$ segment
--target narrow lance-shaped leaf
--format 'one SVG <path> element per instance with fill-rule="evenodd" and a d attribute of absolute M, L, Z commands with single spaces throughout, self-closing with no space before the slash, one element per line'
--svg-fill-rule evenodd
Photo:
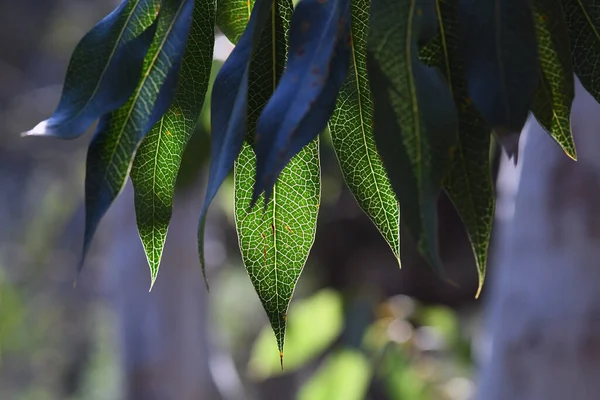
<path fill-rule="evenodd" d="M 431 27 L 436 25 L 435 9 L 430 1 L 404 0 L 380 0 L 371 3 L 371 13 L 367 65 L 373 98 L 374 114 L 374 135 L 379 152 L 402 210 L 401 217 L 423 255 L 439 273 L 443 272 L 438 250 L 436 203 L 443 179 L 451 164 L 451 150 L 456 143 L 457 117 L 452 95 L 446 82 L 439 71 L 424 64 L 418 59 L 417 42 L 425 42 L 424 33 L 435 32 Z"/>
<path fill-rule="evenodd" d="M 215 0 L 196 0 L 189 36 L 181 64 L 181 71 L 174 99 L 171 106 L 143 140 L 136 154 L 131 172 L 131 177 L 134 188 L 138 230 L 145 249 L 151 272 L 152 285 L 157 275 L 169 224 L 171 218 L 175 183 L 186 145 L 195 128 L 202 109 L 209 81 L 212 63 L 214 40 Z"/>
<path fill-rule="evenodd" d="M 371 219 L 391 248 L 394 255 L 400 264 L 399 221 L 399 205 L 392 189 L 375 144 L 372 126 L 372 102 L 366 67 L 366 52 L 370 4 L 370 0 L 352 0 L 351 5 L 352 13 L 351 36 L 351 60 L 349 73 L 341 90 L 334 113 L 329 123 L 329 128 L 334 148 L 346 183 L 361 208 Z"/>
<path fill-rule="evenodd" d="M 460 0 L 461 13 L 460 24 L 464 28 L 461 43 L 465 56 L 465 70 L 470 98 L 487 123 L 492 127 L 497 138 L 507 152 L 516 162 L 518 155 L 518 140 L 520 132 L 526 121 L 539 80 L 539 67 L 535 32 L 530 4 L 532 0 Z"/>
<path fill-rule="evenodd" d="M 208 182 L 204 203 L 200 215 L 198 233 L 198 248 L 203 274 L 206 281 L 204 254 L 204 230 L 207 211 L 219 188 L 230 172 L 240 152 L 247 131 L 248 83 L 251 61 L 258 45 L 264 28 L 272 12 L 272 0 L 259 0 L 251 13 L 248 25 L 236 46 L 219 72 L 213 86 L 211 101 L 211 157 Z M 246 23 L 242 18 L 239 23 Z"/>
<path fill-rule="evenodd" d="M 160 0 L 125 0 L 110 14 L 101 21 L 84 36 L 74 50 L 68 67 L 63 90 L 59 104 L 52 116 L 23 135 L 52 136 L 68 139 L 76 138 L 86 131 L 101 116 L 122 106 L 134 91 L 142 70 L 143 61 L 152 41 L 156 26 L 153 22 L 159 9 Z"/>
<path fill-rule="evenodd" d="M 325 2 L 321 0 L 303 0 L 297 6 L 294 12 L 290 28 L 290 41 L 289 58 L 280 83 L 258 120 L 255 144 L 257 160 L 257 170 L 256 183 L 253 194 L 253 204 L 265 190 L 265 204 L 270 198 L 272 188 L 279 174 L 291 158 L 325 129 L 334 109 L 337 97 L 349 69 L 350 43 L 349 31 L 350 23 L 350 0 L 333 0 Z"/>
<path fill-rule="evenodd" d="M 318 140 L 314 140 L 300 151 L 281 173 L 265 211 L 260 207 L 250 208 L 255 175 L 255 154 L 250 144 L 255 133 L 256 121 L 273 92 L 284 67 L 286 50 L 286 39 L 292 8 L 292 1 L 279 1 L 271 23 L 263 32 L 263 39 L 251 66 L 249 89 L 248 130 L 249 140 L 244 145 L 234 168 L 235 218 L 243 261 L 251 280 L 266 311 L 275 334 L 282 364 L 287 311 L 294 289 L 314 241 L 320 197 L 320 172 Z"/>
<path fill-rule="evenodd" d="M 194 0 L 163 0 L 158 18 L 157 32 L 144 62 L 142 78 L 134 92 L 126 104 L 117 110 L 102 117 L 90 146 L 87 157 L 85 190 L 86 218 L 82 263 L 99 222 L 125 184 L 137 149 L 141 141 L 156 122 L 160 119 L 171 103 L 175 90 L 182 57 L 186 43 L 193 12 Z"/>
<path fill-rule="evenodd" d="M 570 41 L 563 11 L 559 2 L 552 0 L 534 0 L 533 5 L 535 26 L 538 39 L 538 49 L 541 69 L 540 82 L 537 89 L 532 106 L 532 111 L 537 120 L 562 148 L 569 157 L 576 159 L 576 152 L 571 129 L 570 116 L 571 108 L 575 94 L 574 83 L 574 75 L 571 57 Z"/>
<path fill-rule="evenodd" d="M 248 23 L 255 0 L 217 0 L 217 5 L 216 22 L 217 26 L 223 33 L 233 44 L 237 44 L 243 33 Z"/>
<path fill-rule="evenodd" d="M 421 56 L 429 65 L 438 66 L 445 76 L 456 104 L 459 118 L 457 143 L 449 172 L 443 182 L 443 186 L 464 224 L 474 253 L 479 279 L 479 285 L 476 297 L 480 294 L 485 279 L 488 253 L 495 207 L 495 202 L 489 154 L 491 129 L 486 125 L 469 98 L 464 72 L 464 62 L 458 50 L 460 45 L 457 2 L 453 0 L 437 0 L 439 29 L 440 35 L 428 43 L 421 52 Z"/>
<path fill-rule="evenodd" d="M 600 78 L 597 72 L 597 67 L 600 63 L 600 0 L 561 0 L 560 3 L 562 5 L 567 24 L 571 46 L 572 61 L 574 70 L 582 85 L 596 100 L 600 102 Z"/>

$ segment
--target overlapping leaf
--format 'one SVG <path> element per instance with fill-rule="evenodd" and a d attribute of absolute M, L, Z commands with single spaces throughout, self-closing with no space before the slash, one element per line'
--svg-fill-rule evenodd
<path fill-rule="evenodd" d="M 326 126 L 333 112 L 338 94 L 348 72 L 350 52 L 349 48 L 350 0 L 334 0 L 325 2 L 321 0 L 304 0 L 299 3 L 294 12 L 290 28 L 290 43 L 289 58 L 281 82 L 259 118 L 256 131 L 255 148 L 257 160 L 257 174 L 253 197 L 254 202 L 264 190 L 266 203 L 270 198 L 272 188 L 280 172 L 291 158 L 316 137 Z"/>
<path fill-rule="evenodd" d="M 532 111 L 537 120 L 562 148 L 569 157 L 576 159 L 576 153 L 571 130 L 570 116 L 571 108 L 575 94 L 573 70 L 569 37 L 564 14 L 559 2 L 552 0 L 534 0 L 533 5 L 535 26 L 538 40 L 538 48 L 541 71 L 540 82 L 537 89 L 532 106 Z"/>
<path fill-rule="evenodd" d="M 534 24 L 529 0 L 493 0 L 489 1 L 461 0 L 461 17 L 460 21 L 464 34 L 461 41 L 465 55 L 465 69 L 470 97 L 485 120 L 493 129 L 498 139 L 510 156 L 518 157 L 518 136 L 526 121 L 539 80 L 539 68 Z"/>
<path fill-rule="evenodd" d="M 24 134 L 38 136 L 52 136 L 68 139 L 80 136 L 94 122 L 106 113 L 114 110 L 123 105 L 134 91 L 142 70 L 143 61 L 152 41 L 156 26 L 153 22 L 159 7 L 160 0 L 126 0 L 116 9 L 93 28 L 80 41 L 72 54 L 66 76 L 62 95 L 58 107 L 51 117 Z"/>
<path fill-rule="evenodd" d="M 217 0 L 217 5 L 216 22 L 217 26 L 232 43 L 237 44 L 243 33 L 250 18 L 251 12 L 255 2 L 255 0 Z"/>
<path fill-rule="evenodd" d="M 257 54 L 252 63 L 248 90 L 253 94 L 248 103 L 248 141 L 243 147 L 234 169 L 235 205 L 235 218 L 243 261 L 251 280 L 266 311 L 274 331 L 282 360 L 285 335 L 287 309 L 297 282 L 314 241 L 320 197 L 320 174 L 318 140 L 314 140 L 297 154 L 281 173 L 265 211 L 260 207 L 250 208 L 255 178 L 255 154 L 250 144 L 255 133 L 256 121 L 274 91 L 283 70 L 287 45 L 286 37 L 292 10 L 292 1 L 278 1 L 271 23 L 265 28 Z"/>
<path fill-rule="evenodd" d="M 145 249 L 151 272 L 152 284 L 156 278 L 172 212 L 175 183 L 185 148 L 189 138 L 194 131 L 203 106 L 211 71 L 214 40 L 215 0 L 196 0 L 189 36 L 182 61 L 181 70 L 176 92 L 172 105 L 143 140 L 136 154 L 131 172 L 131 177 L 134 188 L 137 223 L 140 236 Z"/>
<path fill-rule="evenodd" d="M 154 124 L 159 120 L 170 105 L 175 91 L 182 57 L 188 36 L 194 5 L 194 0 L 163 0 L 158 18 L 156 34 L 144 62 L 143 73 L 136 89 L 126 104 L 117 110 L 102 117 L 88 151 L 85 188 L 86 216 L 83 257 L 84 258 L 94 233 L 100 220 L 118 194 L 123 188 L 130 170 L 136 150 L 141 141 Z"/>
<path fill-rule="evenodd" d="M 438 252 L 436 203 L 443 179 L 451 165 L 451 150 L 456 143 L 457 117 L 452 96 L 447 84 L 439 71 L 424 64 L 418 58 L 417 42 L 425 42 L 424 33 L 435 32 L 436 13 L 431 2 L 412 0 L 380 0 L 371 4 L 371 17 L 368 41 L 368 53 L 367 64 L 373 97 L 374 113 L 374 136 L 391 184 L 400 203 L 402 221 L 406 224 L 420 251 L 437 271 L 443 272 Z"/>
<path fill-rule="evenodd" d="M 204 229 L 207 211 L 219 188 L 230 172 L 240 152 L 247 130 L 247 123 L 249 92 L 249 80 L 251 60 L 258 57 L 255 54 L 265 27 L 272 12 L 272 0 L 258 0 L 252 11 L 246 28 L 239 41 L 219 72 L 214 83 L 211 100 L 211 159 L 207 189 L 203 207 L 200 214 L 200 220 L 198 232 L 198 245 L 203 274 L 205 274 L 204 249 Z M 245 24 L 246 19 L 239 22 Z"/>
<path fill-rule="evenodd" d="M 372 102 L 366 67 L 366 53 L 370 0 L 353 0 L 351 6 L 352 14 L 351 37 L 351 60 L 349 73 L 341 89 L 335 110 L 329 124 L 333 145 L 346 183 L 362 209 L 371 219 L 390 246 L 396 258 L 400 261 L 399 246 L 399 206 L 378 153 L 373 135 L 372 122 Z"/>
<path fill-rule="evenodd" d="M 567 23 L 571 46 L 573 68 L 583 86 L 596 100 L 600 102 L 600 76 L 597 72 L 597 67 L 600 63 L 600 0 L 561 0 L 560 3 L 563 8 Z"/>
<path fill-rule="evenodd" d="M 439 67 L 445 76 L 456 104 L 459 118 L 457 143 L 449 172 L 443 182 L 443 186 L 465 225 L 474 254 L 479 276 L 478 296 L 481 291 L 486 271 L 487 259 L 495 207 L 495 201 L 489 155 L 491 130 L 486 125 L 469 98 L 464 71 L 464 62 L 458 49 L 460 45 L 457 2 L 453 0 L 437 0 L 439 29 L 440 35 L 428 43 L 421 53 L 422 58 L 430 65 Z"/>

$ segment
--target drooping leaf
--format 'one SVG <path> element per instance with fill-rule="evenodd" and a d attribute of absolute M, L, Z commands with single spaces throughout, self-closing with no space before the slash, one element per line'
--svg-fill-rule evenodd
<path fill-rule="evenodd" d="M 217 0 L 216 25 L 232 43 L 237 44 L 241 37 L 249 21 L 251 13 L 255 0 Z"/>
<path fill-rule="evenodd" d="M 252 11 L 248 24 L 236 46 L 220 70 L 214 83 L 211 100 L 211 157 L 208 182 L 203 206 L 200 215 L 198 233 L 198 249 L 203 273 L 206 282 L 204 254 L 204 228 L 208 209 L 219 188 L 230 172 L 239 154 L 248 129 L 247 124 L 249 93 L 249 78 L 251 61 L 255 55 L 265 27 L 272 13 L 272 0 L 258 0 Z M 240 24 L 245 24 L 248 19 L 240 19 Z"/>
<path fill-rule="evenodd" d="M 74 50 L 68 67 L 63 90 L 59 104 L 52 116 L 24 134 L 30 136 L 51 136 L 70 139 L 80 136 L 101 116 L 122 106 L 134 91 L 142 70 L 143 61 L 152 41 L 157 26 L 153 22 L 160 6 L 160 0 L 125 0 L 115 10 L 101 21 L 84 36 Z"/>
<path fill-rule="evenodd" d="M 434 8 L 432 2 L 412 0 L 380 0 L 371 4 L 371 13 L 367 65 L 374 105 L 374 136 L 391 184 L 400 203 L 401 217 L 423 255 L 438 272 L 443 273 L 438 251 L 436 201 L 444 178 L 451 164 L 451 150 L 456 143 L 457 117 L 452 95 L 445 80 L 439 71 L 422 63 L 419 59 L 417 42 L 425 42 L 424 33 L 432 32 L 431 24 L 437 24 Z"/>
<path fill-rule="evenodd" d="M 156 34 L 144 62 L 143 73 L 136 89 L 125 105 L 113 112 L 102 117 L 88 151 L 86 166 L 85 199 L 86 207 L 86 226 L 84 236 L 82 263 L 99 222 L 125 184 L 137 149 L 141 141 L 156 122 L 160 119 L 171 103 L 177 84 L 182 55 L 185 47 L 192 18 L 194 0 L 162 0 Z"/>
<path fill-rule="evenodd" d="M 266 312 L 276 337 L 282 364 L 286 324 L 286 313 L 296 284 L 314 241 L 317 217 L 320 201 L 320 173 L 318 140 L 314 140 L 295 156 L 281 174 L 265 211 L 260 207 L 250 208 L 255 180 L 255 154 L 251 145 L 259 116 L 274 91 L 285 64 L 287 45 L 287 33 L 292 10 L 292 1 L 279 1 L 270 24 L 265 28 L 261 42 L 250 68 L 249 91 L 253 95 L 249 98 L 248 111 L 248 138 L 234 166 L 235 218 L 242 258 L 247 271 Z"/>
<path fill-rule="evenodd" d="M 348 72 L 350 55 L 349 48 L 350 0 L 303 0 L 297 6 L 294 12 L 290 28 L 290 43 L 289 58 L 281 82 L 259 118 L 256 131 L 255 148 L 257 159 L 257 174 L 253 197 L 253 203 L 264 190 L 265 203 L 269 201 L 273 186 L 280 172 L 291 158 L 325 129 L 334 109 L 338 93 Z"/>
<path fill-rule="evenodd" d="M 536 39 L 531 7 L 531 0 L 493 0 L 489 1 L 469 0 L 460 0 L 461 14 L 460 23 L 463 28 L 463 36 L 461 42 L 465 56 L 465 69 L 470 97 L 485 121 L 494 129 L 494 133 L 509 155 L 516 160 L 518 155 L 518 140 L 520 132 L 526 121 L 539 80 L 539 68 Z"/>
<path fill-rule="evenodd" d="M 597 67 L 600 62 L 600 0 L 561 0 L 560 3 L 562 5 L 567 24 L 570 41 L 573 66 L 575 72 L 584 88 L 598 101 L 600 101 L 600 80 L 597 73 Z"/>
<path fill-rule="evenodd" d="M 174 189 L 177 176 L 186 145 L 195 128 L 202 109 L 211 71 L 214 40 L 215 0 L 196 0 L 189 36 L 181 64 L 181 71 L 174 99 L 171 106 L 143 140 L 136 153 L 131 172 L 131 177 L 134 188 L 137 223 L 140 236 L 145 249 L 151 272 L 152 285 L 157 276 L 163 249 L 172 212 Z"/>
<path fill-rule="evenodd" d="M 366 53 L 370 0 L 353 0 L 351 5 L 352 13 L 351 36 L 351 60 L 349 73 L 339 95 L 336 108 L 329 124 L 333 145 L 346 183 L 362 209 L 371 219 L 390 246 L 394 255 L 400 264 L 399 244 L 399 206 L 380 158 L 374 141 L 372 125 L 372 102 L 366 67 Z"/>
<path fill-rule="evenodd" d="M 479 278 L 478 297 L 483 285 L 486 271 L 487 259 L 495 207 L 495 202 L 489 154 L 491 129 L 487 126 L 468 97 L 467 85 L 464 73 L 464 62 L 458 50 L 460 45 L 457 2 L 452 0 L 437 0 L 437 7 L 440 18 L 438 19 L 440 35 L 429 42 L 421 52 L 421 56 L 429 65 L 436 66 L 444 73 L 457 107 L 459 120 L 457 136 L 458 140 L 449 172 L 443 182 L 443 186 L 464 224 L 474 253 Z"/>
<path fill-rule="evenodd" d="M 540 82 L 537 89 L 532 106 L 532 111 L 537 120 L 562 148 L 569 157 L 576 159 L 576 152 L 571 130 L 570 113 L 575 94 L 573 69 L 569 36 L 564 14 L 559 2 L 551 0 L 534 0 L 533 5 L 535 25 L 538 39 L 538 49 L 540 61 L 541 73 Z"/>

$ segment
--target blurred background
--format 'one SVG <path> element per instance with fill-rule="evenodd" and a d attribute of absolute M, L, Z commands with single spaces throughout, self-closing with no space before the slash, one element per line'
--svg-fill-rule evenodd
<path fill-rule="evenodd" d="M 211 210 L 207 228 L 209 295 L 204 287 L 196 254 L 196 226 L 206 178 L 210 129 L 207 106 L 190 143 L 179 179 L 173 219 L 158 281 L 149 294 L 149 272 L 136 230 L 131 187 L 127 187 L 102 224 L 76 289 L 72 285 L 82 244 L 84 159 L 91 132 L 78 140 L 24 139 L 18 135 L 50 115 L 57 103 L 70 54 L 79 39 L 117 4 L 117 0 L 0 0 L 0 241 L 0 399 L 31 400 L 199 399 L 404 400 L 466 400 L 475 398 L 478 364 L 485 345 L 482 335 L 482 310 L 488 291 L 475 301 L 477 277 L 471 251 L 460 221 L 447 198 L 440 198 L 441 253 L 455 287 L 439 280 L 418 256 L 408 236 L 404 234 L 402 270 L 370 221 L 363 215 L 343 183 L 328 137 L 322 137 L 323 196 L 316 241 L 290 308 L 284 372 L 280 370 L 276 344 L 259 301 L 241 263 L 233 221 L 232 181 L 226 182 Z M 219 41 L 219 57 L 227 53 L 227 42 Z"/>

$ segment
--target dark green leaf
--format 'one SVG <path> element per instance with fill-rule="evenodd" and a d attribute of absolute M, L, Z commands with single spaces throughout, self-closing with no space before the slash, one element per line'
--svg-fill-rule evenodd
<path fill-rule="evenodd" d="M 461 22 L 464 33 L 461 43 L 465 54 L 465 70 L 470 97 L 478 110 L 486 121 L 493 129 L 498 139 L 510 156 L 518 157 L 518 136 L 526 121 L 539 80 L 539 67 L 534 24 L 529 0 L 460 0 Z"/>
<path fill-rule="evenodd" d="M 370 0 L 352 0 L 351 58 L 350 71 L 340 92 L 335 111 L 329 124 L 334 149 L 338 158 L 345 181 L 360 206 L 371 219 L 390 246 L 395 256 L 400 264 L 399 246 L 399 206 L 376 148 L 372 126 L 372 102 L 366 67 L 366 53 Z"/>
<path fill-rule="evenodd" d="M 452 95 L 446 82 L 438 70 L 427 66 L 418 59 L 417 41 L 422 42 L 426 39 L 422 34 L 432 32 L 431 24 L 436 24 L 435 10 L 431 2 L 411 0 L 380 0 L 372 3 L 369 35 L 367 64 L 373 97 L 374 113 L 374 136 L 389 178 L 400 204 L 402 221 L 406 224 L 420 251 L 438 272 L 443 272 L 438 250 L 436 202 L 443 179 L 450 167 L 451 159 L 451 150 L 456 143 L 457 117 Z"/>
<path fill-rule="evenodd" d="M 252 282 L 266 311 L 275 334 L 282 363 L 287 310 L 297 281 L 301 273 L 314 240 L 320 197 L 320 172 L 318 143 L 315 139 L 295 156 L 281 173 L 265 212 L 260 207 L 250 208 L 255 175 L 255 155 L 251 146 L 246 142 L 234 167 L 235 199 L 235 216 L 242 258 Z M 292 1 L 279 1 L 274 17 L 263 33 L 263 38 L 251 65 L 249 84 L 250 97 L 248 107 L 248 134 L 250 143 L 255 132 L 256 121 L 273 92 L 284 67 L 286 50 L 286 37 L 292 10 Z"/>
<path fill-rule="evenodd" d="M 275 92 L 264 109 L 258 121 L 254 148 L 256 152 L 257 162 L 257 174 L 253 197 L 253 203 L 264 190 L 266 203 L 270 198 L 271 192 L 279 174 L 289 160 L 326 128 L 327 123 L 333 112 L 338 94 L 348 72 L 350 52 L 349 44 L 350 14 L 350 0 L 333 0 L 325 2 L 321 0 L 304 0 L 299 3 L 294 12 L 290 29 L 290 42 L 289 57 L 285 71 Z"/>
<path fill-rule="evenodd" d="M 142 77 L 133 94 L 124 106 L 113 112 L 102 117 L 88 151 L 86 170 L 86 223 L 82 261 L 85 257 L 95 231 L 99 222 L 125 184 L 137 149 L 141 141 L 152 127 L 162 116 L 171 103 L 176 87 L 179 68 L 187 39 L 193 11 L 194 0 L 163 0 L 158 18 L 157 32 L 144 62 Z"/>
<path fill-rule="evenodd" d="M 582 85 L 596 100 L 600 102 L 600 79 L 597 73 L 597 67 L 600 63 L 600 0 L 561 0 L 560 3 L 563 8 L 567 23 L 571 46 L 573 67 Z"/>
<path fill-rule="evenodd" d="M 554 0 L 533 0 L 534 18 L 538 40 L 538 47 L 541 70 L 541 77 L 532 106 L 532 112 L 538 121 L 563 149 L 569 157 L 576 159 L 576 152 L 571 130 L 570 116 L 571 108 L 575 94 L 573 70 L 569 37 L 564 15 L 560 3 Z"/>
<path fill-rule="evenodd" d="M 154 36 L 156 24 L 152 24 L 159 8 L 160 0 L 128 0 L 122 2 L 120 6 L 100 22 L 82 38 L 73 52 L 67 72 L 63 91 L 58 107 L 50 118 L 40 123 L 23 135 L 50 136 L 70 139 L 80 136 L 94 122 L 103 115 L 116 109 L 123 105 L 134 91 L 142 70 L 143 61 Z"/>
<path fill-rule="evenodd" d="M 189 37 L 182 60 L 180 76 L 174 100 L 171 106 L 142 142 L 136 154 L 131 172 L 131 177 L 134 188 L 138 230 L 145 249 L 151 272 L 152 285 L 156 278 L 172 212 L 175 183 L 186 145 L 195 128 L 202 109 L 211 71 L 214 40 L 215 0 L 196 0 Z"/>
<path fill-rule="evenodd" d="M 252 12 L 248 25 L 238 43 L 219 72 L 213 86 L 211 101 L 211 157 L 208 182 L 204 203 L 201 211 L 198 232 L 198 245 L 200 260 L 205 278 L 204 245 L 204 230 L 207 211 L 219 188 L 230 172 L 240 152 L 247 130 L 247 119 L 249 94 L 254 92 L 248 90 L 251 60 L 258 57 L 256 53 L 267 22 L 272 14 L 272 0 L 259 0 Z"/>
<path fill-rule="evenodd" d="M 457 2 L 453 0 L 437 0 L 441 35 L 428 43 L 421 54 L 429 65 L 438 66 L 444 74 L 452 92 L 459 115 L 458 140 L 450 170 L 444 181 L 443 186 L 465 225 L 473 250 L 478 271 L 479 281 L 478 296 L 482 288 L 486 271 L 487 259 L 495 207 L 495 201 L 489 156 L 490 146 L 490 131 L 468 97 L 468 92 L 464 72 L 464 61 L 459 54 L 459 31 Z"/>

